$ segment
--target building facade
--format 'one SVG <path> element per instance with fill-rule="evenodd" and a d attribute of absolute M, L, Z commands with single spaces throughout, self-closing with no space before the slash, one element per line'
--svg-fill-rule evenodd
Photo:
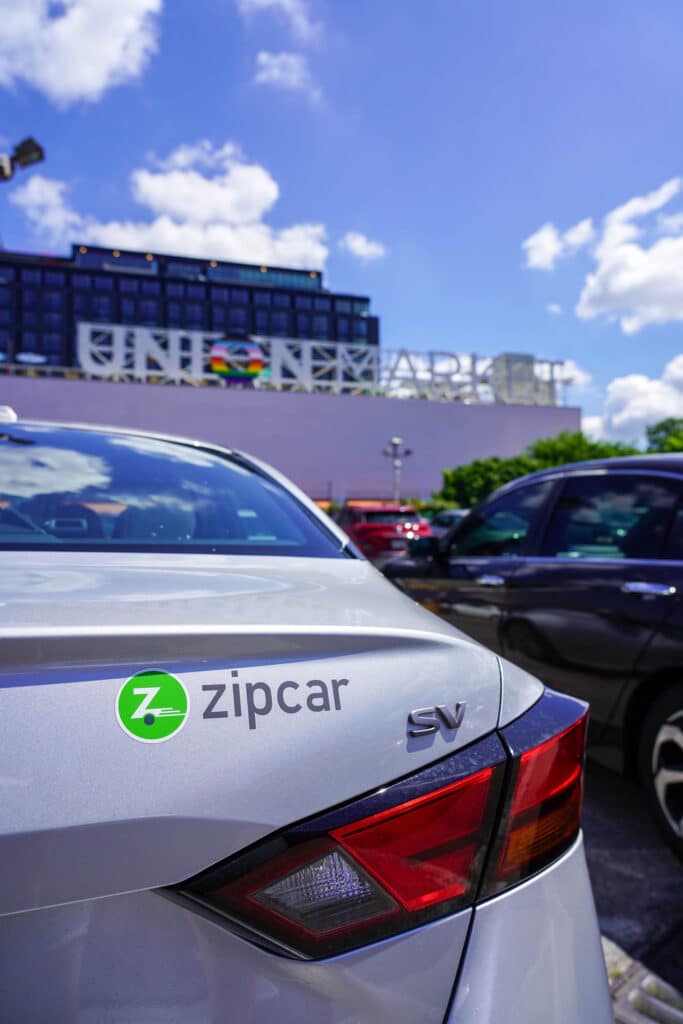
<path fill-rule="evenodd" d="M 145 326 L 190 331 L 220 332 L 233 339 L 255 336 L 374 346 L 379 344 L 379 320 L 371 312 L 368 297 L 333 293 L 324 288 L 322 272 L 291 269 L 74 245 L 69 258 L 0 251 L 0 361 L 66 367 L 78 365 L 76 339 L 79 322 Z"/>

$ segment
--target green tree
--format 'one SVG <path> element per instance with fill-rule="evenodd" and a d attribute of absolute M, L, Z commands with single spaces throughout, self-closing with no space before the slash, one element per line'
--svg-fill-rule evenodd
<path fill-rule="evenodd" d="M 592 440 L 580 432 L 563 432 L 556 437 L 535 441 L 525 452 L 510 458 L 493 457 L 486 459 L 479 459 L 465 465 L 443 471 L 443 485 L 441 491 L 434 494 L 432 499 L 461 507 L 471 507 L 481 501 L 503 484 L 535 471 L 585 460 L 637 454 L 639 449 L 627 444 Z"/>
<path fill-rule="evenodd" d="M 669 417 L 654 424 L 646 429 L 646 433 L 649 452 L 683 452 L 683 418 Z"/>

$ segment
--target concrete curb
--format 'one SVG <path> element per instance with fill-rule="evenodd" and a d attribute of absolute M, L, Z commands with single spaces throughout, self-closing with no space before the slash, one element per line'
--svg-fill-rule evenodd
<path fill-rule="evenodd" d="M 603 936 L 602 943 L 614 1009 L 616 1024 L 645 1024 L 650 1021 L 662 1024 L 683 1024 L 683 996 L 639 962 L 634 960 L 612 941 Z"/>

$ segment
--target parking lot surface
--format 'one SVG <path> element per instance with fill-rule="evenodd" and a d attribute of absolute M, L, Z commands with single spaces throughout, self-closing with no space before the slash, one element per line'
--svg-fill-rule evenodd
<path fill-rule="evenodd" d="M 665 844 L 649 816 L 642 794 L 636 784 L 589 763 L 588 767 L 584 813 L 584 830 L 588 862 L 602 932 L 629 953 L 674 986 L 683 991 L 683 866 Z"/>

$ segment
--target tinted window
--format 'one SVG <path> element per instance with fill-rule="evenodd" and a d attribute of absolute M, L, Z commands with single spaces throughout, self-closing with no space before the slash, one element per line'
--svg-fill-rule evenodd
<path fill-rule="evenodd" d="M 456 530 L 450 550 L 450 556 L 498 556 L 519 554 L 528 533 L 553 485 L 552 481 L 544 481 L 519 488 L 484 505 L 464 519 L 460 528 Z"/>
<path fill-rule="evenodd" d="M 669 559 L 683 561 L 683 506 L 679 505 L 673 521 L 664 552 L 663 557 Z"/>
<path fill-rule="evenodd" d="M 675 481 L 662 478 L 613 474 L 570 478 L 566 483 L 552 517 L 543 545 L 542 555 L 569 558 L 598 558 L 602 559 L 655 558 L 659 556 L 673 506 L 680 491 L 680 485 Z"/>
<path fill-rule="evenodd" d="M 235 460 L 201 448 L 139 436 L 13 425 L 2 432 L 0 443 L 0 547 L 103 549 L 138 551 L 165 551 L 329 557 L 340 556 L 340 543 L 281 487 Z"/>
<path fill-rule="evenodd" d="M 404 522 L 411 522 L 417 519 L 416 513 L 411 509 L 405 509 L 401 511 L 364 511 L 364 518 L 367 523 L 392 525 Z"/>

